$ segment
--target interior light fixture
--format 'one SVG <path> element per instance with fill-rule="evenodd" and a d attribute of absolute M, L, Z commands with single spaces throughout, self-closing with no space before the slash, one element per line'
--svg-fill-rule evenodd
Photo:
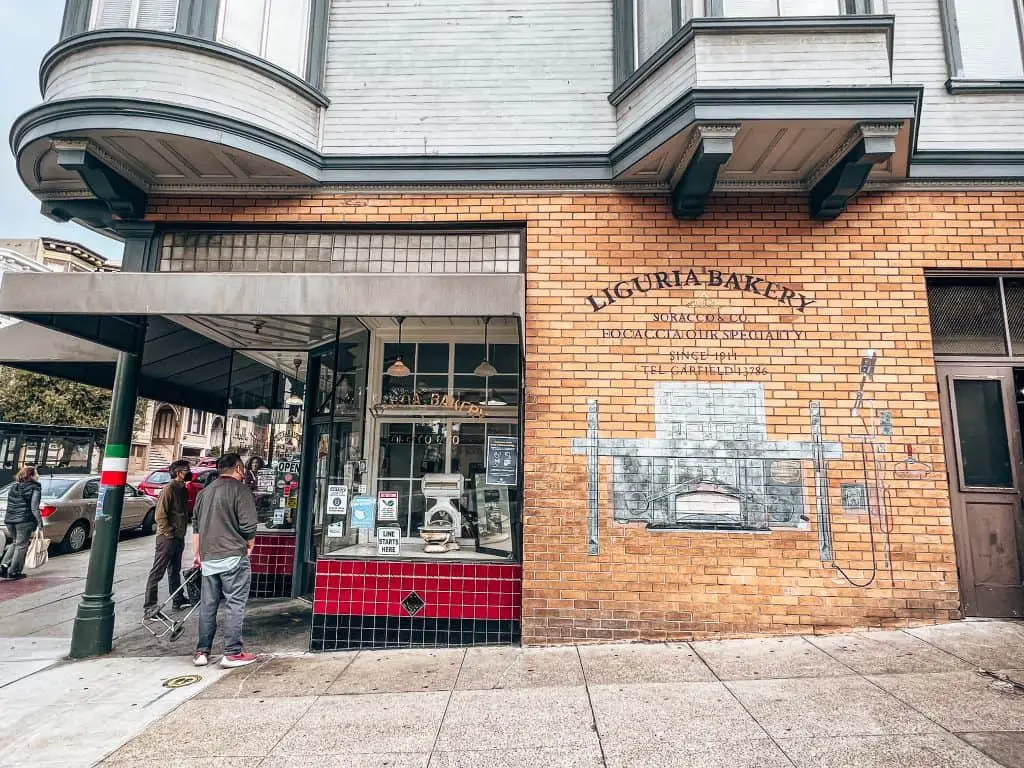
<path fill-rule="evenodd" d="M 304 399 L 298 395 L 289 386 L 289 395 L 285 401 L 286 405 L 290 407 L 298 407 L 304 405 Z M 295 369 L 295 378 L 297 381 L 300 377 L 300 369 L 303 362 L 302 358 L 297 356 L 293 360 L 293 365 Z"/>
<path fill-rule="evenodd" d="M 484 348 L 484 359 L 474 370 L 474 375 L 481 377 L 487 377 L 495 375 L 499 372 L 489 361 L 488 328 L 491 317 L 485 317 Z"/>
<path fill-rule="evenodd" d="M 485 397 L 477 405 L 492 407 L 505 406 L 509 404 L 502 399 L 498 394 L 485 394 Z"/>
<path fill-rule="evenodd" d="M 405 377 L 410 375 L 411 371 L 403 361 L 401 355 L 402 333 L 402 328 L 405 317 L 397 317 L 398 329 L 398 354 L 396 359 L 387 369 L 385 373 L 389 376 L 394 377 Z"/>

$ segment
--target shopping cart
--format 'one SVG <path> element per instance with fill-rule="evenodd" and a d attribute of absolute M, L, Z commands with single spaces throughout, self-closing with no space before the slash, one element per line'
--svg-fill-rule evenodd
<path fill-rule="evenodd" d="M 151 612 L 147 613 L 143 620 L 143 625 L 154 637 L 161 638 L 167 636 L 169 641 L 175 641 L 183 634 L 186 622 L 199 607 L 201 594 L 201 569 L 196 566 L 182 571 L 182 584 Z M 190 606 L 186 612 L 176 617 L 169 616 L 166 610 L 177 597 L 182 595 L 187 595 Z"/>

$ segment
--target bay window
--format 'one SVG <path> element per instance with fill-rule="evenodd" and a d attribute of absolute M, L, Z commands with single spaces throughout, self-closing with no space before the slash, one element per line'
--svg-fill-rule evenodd
<path fill-rule="evenodd" d="M 724 18 L 809 17 L 872 14 L 881 0 L 631 0 L 626 0 L 629 11 L 617 26 L 621 34 L 630 31 L 618 44 L 619 48 L 630 51 L 629 55 L 619 54 L 619 78 L 623 79 L 647 60 L 691 19 L 701 17 Z"/>
<path fill-rule="evenodd" d="M 942 0 L 952 77 L 973 80 L 1018 80 L 1024 78 L 1024 56 L 1022 52 L 1022 10 L 1019 0 Z"/>
<path fill-rule="evenodd" d="M 260 57 L 302 77 L 305 72 L 309 30 L 310 0 L 220 0 L 217 34 L 218 41 Z"/>
<path fill-rule="evenodd" d="M 178 13 L 178 0 L 94 0 L 91 10 L 89 29 L 130 28 L 164 31 L 175 31 Z"/>

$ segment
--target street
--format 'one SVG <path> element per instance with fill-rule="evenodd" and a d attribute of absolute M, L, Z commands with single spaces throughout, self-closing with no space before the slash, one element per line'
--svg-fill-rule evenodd
<path fill-rule="evenodd" d="M 75 662 L 64 660 L 89 553 L 57 557 L 19 584 L 0 582 L 0 719 L 12 735 L 4 755 L 4 766 L 175 766 L 179 768 L 326 766 L 380 767 L 607 766 L 866 768 L 1019 768 L 1024 765 L 1024 625 L 1018 622 L 970 621 L 898 631 L 746 640 L 527 648 L 502 647 L 350 652 L 318 655 L 304 653 L 308 621 L 302 601 L 253 601 L 248 610 L 247 637 L 260 662 L 230 673 L 213 666 L 196 670 L 190 662 L 195 616 L 177 643 L 153 639 L 139 624 L 144 582 L 152 557 L 153 537 L 130 535 L 121 540 L 115 586 L 118 613 L 114 653 L 104 658 Z"/>

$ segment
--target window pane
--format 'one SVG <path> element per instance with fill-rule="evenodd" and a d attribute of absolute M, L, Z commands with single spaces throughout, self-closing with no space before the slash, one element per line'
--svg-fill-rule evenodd
<path fill-rule="evenodd" d="M 777 0 L 722 0 L 723 16 L 728 17 L 772 17 L 778 15 L 778 7 Z"/>
<path fill-rule="evenodd" d="M 1000 379 L 968 380 L 959 379 L 953 381 L 961 464 L 965 486 L 971 487 L 1012 488 L 1013 482 Z"/>
<path fill-rule="evenodd" d="M 308 43 L 308 4 L 306 0 L 270 0 L 270 7 L 265 55 L 266 59 L 297 75 L 303 75 L 306 48 Z"/>
<path fill-rule="evenodd" d="M 1016 0 L 956 0 L 956 20 L 965 75 L 974 78 L 1018 78 L 1024 76 L 1018 22 L 1015 6 Z"/>
<path fill-rule="evenodd" d="M 414 424 L 412 478 L 419 478 L 428 473 L 442 473 L 446 471 L 446 444 L 448 440 L 448 427 L 446 422 L 439 422 L 432 424 Z"/>
<path fill-rule="evenodd" d="M 1012 347 L 1014 355 L 1024 355 L 1024 278 L 1004 278 L 1004 284 L 1005 300 Z"/>
<path fill-rule="evenodd" d="M 388 424 L 381 424 L 380 439 L 380 451 L 378 477 L 402 478 L 411 476 L 411 463 L 413 434 L 411 423 Z"/>
<path fill-rule="evenodd" d="M 247 51 L 256 55 L 260 55 L 265 7 L 264 0 L 221 0 L 221 18 L 220 41 Z"/>
<path fill-rule="evenodd" d="M 927 282 L 928 298 L 934 349 L 936 354 L 989 355 L 1006 355 L 1005 333 L 999 291 L 998 280 L 991 278 L 956 278 L 930 278 Z"/>
<path fill-rule="evenodd" d="M 642 63 L 670 38 L 673 32 L 673 21 L 672 4 L 677 0 L 636 0 L 636 14 L 638 62 Z"/>
<path fill-rule="evenodd" d="M 782 15 L 787 16 L 831 16 L 838 15 L 840 10 L 839 2 L 835 0 L 781 0 Z"/>
<path fill-rule="evenodd" d="M 455 344 L 454 372 L 457 374 L 461 373 L 466 374 L 472 373 L 475 369 L 484 359 L 484 345 L 482 344 Z"/>
<path fill-rule="evenodd" d="M 139 0 L 139 7 L 136 24 L 137 28 L 167 31 L 175 31 L 178 8 L 178 0 Z"/>
<path fill-rule="evenodd" d="M 447 375 L 449 368 L 449 344 L 419 344 L 416 368 L 416 373 L 437 373 Z"/>
<path fill-rule="evenodd" d="M 98 4 L 94 13 L 94 28 L 129 27 L 131 14 L 131 0 L 97 0 Z"/>

